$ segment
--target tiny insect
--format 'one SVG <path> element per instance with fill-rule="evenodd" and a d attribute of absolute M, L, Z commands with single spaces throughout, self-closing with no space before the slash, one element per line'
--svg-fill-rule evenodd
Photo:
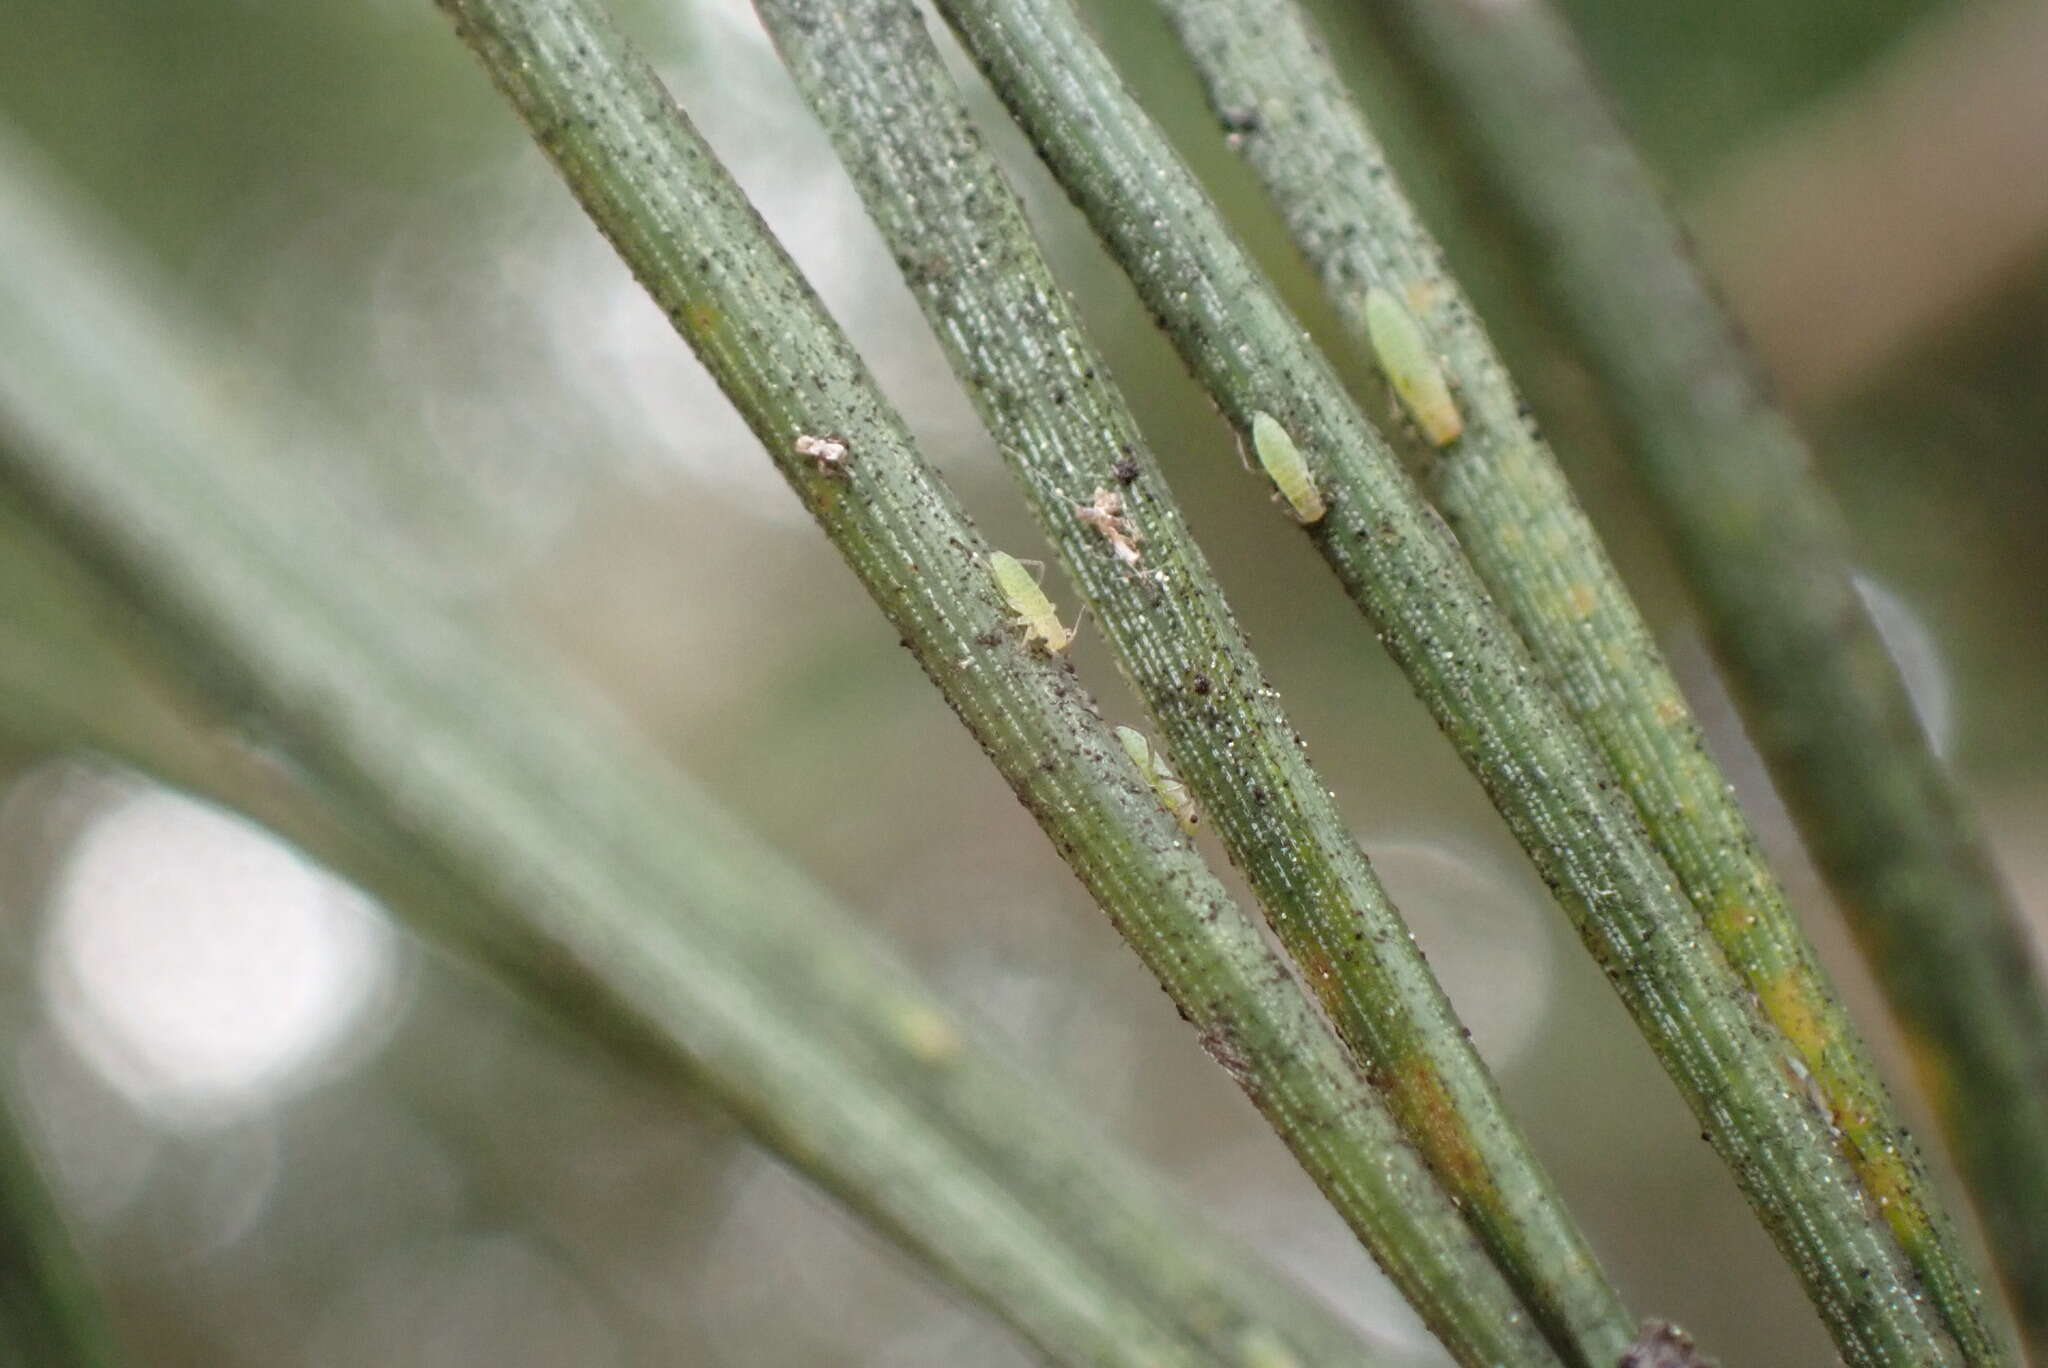
<path fill-rule="evenodd" d="M 1098 486 L 1089 504 L 1075 506 L 1076 517 L 1101 535 L 1107 540 L 1116 559 L 1127 567 L 1136 567 L 1142 557 L 1136 546 L 1143 540 L 1125 515 L 1125 503 L 1121 493 Z"/>
<path fill-rule="evenodd" d="M 1261 411 L 1253 414 L 1252 435 L 1259 462 L 1301 523 L 1309 525 L 1319 522 L 1327 512 L 1326 503 L 1297 447 L 1285 429 L 1270 415 Z"/>
<path fill-rule="evenodd" d="M 1257 133 L 1263 124 L 1258 110 L 1251 106 L 1230 106 L 1219 111 L 1221 125 L 1225 131 L 1225 144 L 1234 152 L 1242 149 L 1250 135 Z"/>
<path fill-rule="evenodd" d="M 989 563 L 997 588 L 1016 617 L 1016 624 L 1024 629 L 1026 640 L 1039 643 L 1049 655 L 1060 655 L 1068 649 L 1078 628 L 1070 629 L 1060 622 L 1053 605 L 1036 580 L 1020 561 L 1004 552 L 996 551 L 990 554 Z"/>
<path fill-rule="evenodd" d="M 850 453 L 847 445 L 841 438 L 804 434 L 798 436 L 793 445 L 796 455 L 811 457 L 820 473 L 845 479 L 850 473 Z"/>
<path fill-rule="evenodd" d="M 1444 446 L 1463 433 L 1463 421 L 1437 357 L 1415 317 L 1392 293 L 1376 286 L 1368 291 L 1365 306 L 1367 331 L 1378 362 L 1400 400 L 1425 437 L 1433 446 Z"/>
<path fill-rule="evenodd" d="M 1618 1368 L 1711 1368 L 1710 1362 L 1698 1355 L 1694 1342 L 1683 1330 L 1667 1322 L 1647 1320 L 1642 1323 L 1639 1336 L 1622 1355 Z"/>
<path fill-rule="evenodd" d="M 1121 745 L 1168 813 L 1173 816 L 1186 835 L 1193 836 L 1200 815 L 1186 787 L 1169 769 L 1145 736 L 1133 728 L 1119 725 L 1114 729 Z"/>

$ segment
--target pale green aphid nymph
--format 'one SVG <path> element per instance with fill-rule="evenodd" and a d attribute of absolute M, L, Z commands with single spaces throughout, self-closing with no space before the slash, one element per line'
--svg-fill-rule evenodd
<path fill-rule="evenodd" d="M 1326 503 L 1303 457 L 1289 434 L 1271 415 L 1261 411 L 1253 413 L 1252 424 L 1253 443 L 1260 463 L 1302 524 L 1318 523 L 1327 513 Z"/>
<path fill-rule="evenodd" d="M 1053 604 L 1024 564 L 1005 552 L 990 552 L 989 563 L 997 588 L 1025 631 L 1027 641 L 1041 643 L 1048 654 L 1061 655 L 1072 643 L 1074 632 L 1060 622 Z"/>
<path fill-rule="evenodd" d="M 1151 787 L 1161 804 L 1175 819 L 1187 835 L 1193 836 L 1198 817 L 1196 806 L 1186 787 L 1168 768 L 1147 737 L 1133 728 L 1119 725 L 1114 730 L 1124 750 Z"/>
<path fill-rule="evenodd" d="M 1414 315 L 1388 290 L 1375 286 L 1367 292 L 1365 310 L 1368 335 L 1379 364 L 1400 401 L 1427 440 L 1434 446 L 1443 447 L 1463 433 L 1463 421 L 1438 358 Z"/>

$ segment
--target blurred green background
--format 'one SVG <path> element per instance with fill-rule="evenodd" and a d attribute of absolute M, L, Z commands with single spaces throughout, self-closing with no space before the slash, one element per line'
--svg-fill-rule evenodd
<path fill-rule="evenodd" d="M 1418 1363 L 1438 1362 L 1422 1334 L 1101 920 L 769 470 L 740 423 L 578 213 L 427 0 L 9 0 L 0 47 L 0 110 L 238 340 L 309 395 L 306 430 L 339 430 L 376 500 L 361 552 L 403 564 L 423 593 L 524 637 L 588 684 L 915 957 L 952 999 L 1181 1179 L 1188 1191 Z M 697 1364 L 1004 1365 L 1030 1361 L 1007 1337 L 733 1134 L 542 1029 L 490 986 L 407 942 L 371 908 L 251 830 L 107 772 L 61 762 L 12 773 L 0 813 L 10 1082 L 54 1163 L 137 1364 L 185 1367 Z M 1573 17 L 1822 455 L 1854 522 L 1871 587 L 1928 721 L 1977 799 L 2023 901 L 2048 916 L 2048 612 L 2048 81 L 2044 8 L 1905 0 L 1732 0 L 1716 6 L 1574 0 Z M 1831 1362 L 1826 1340 L 1614 1000 L 1401 679 L 1252 478 L 1132 296 L 978 86 L 977 108 L 1014 169 L 1312 750 L 1633 1304 L 1686 1323 L 1730 1365 Z M 993 538 L 1027 556 L 1038 540 L 840 173 L 740 0 L 632 0 L 623 16 L 824 294 Z M 1740 736 L 1648 520 L 1568 358 L 1552 347 L 1424 166 L 1409 169 L 1708 721 L 1834 967 L 1887 1048 L 1870 992 Z M 1148 6 L 1094 0 L 1101 33 L 1343 365 L 1360 374 Z M 1397 152 L 1408 111 L 1386 107 L 1339 0 L 1323 15 Z M 1095 642 L 1078 657 L 1112 717 L 1137 719 Z"/>

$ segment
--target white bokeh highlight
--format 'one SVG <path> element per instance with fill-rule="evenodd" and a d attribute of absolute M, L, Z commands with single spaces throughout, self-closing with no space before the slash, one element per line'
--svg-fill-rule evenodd
<path fill-rule="evenodd" d="M 396 941 L 387 924 L 367 901 L 255 827 L 203 804 L 153 789 L 119 798 L 85 828 L 54 880 L 38 972 L 49 1009 L 68 1041 L 114 1088 L 158 1119 L 201 1128 L 230 1123 L 320 1072 L 356 1036 L 372 1004 L 388 1001 L 395 977 Z"/>
<path fill-rule="evenodd" d="M 1951 758 L 1956 729 L 1954 687 L 1942 652 L 1926 622 L 1898 595 L 1866 574 L 1856 573 L 1851 579 L 1897 669 L 1916 715 L 1936 754 L 1944 759 Z"/>

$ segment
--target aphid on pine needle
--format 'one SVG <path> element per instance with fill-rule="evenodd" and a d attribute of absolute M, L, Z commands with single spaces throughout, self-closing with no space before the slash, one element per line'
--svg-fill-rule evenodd
<path fill-rule="evenodd" d="M 1186 787 L 1172 772 L 1144 734 L 1132 728 L 1119 725 L 1114 730 L 1125 752 L 1153 790 L 1162 806 L 1173 817 L 1188 836 L 1193 837 L 1199 815 L 1196 806 Z"/>
<path fill-rule="evenodd" d="M 1393 390 L 1426 439 L 1434 446 L 1444 446 L 1463 433 L 1463 421 L 1438 358 L 1414 315 L 1388 290 L 1375 286 L 1367 292 L 1365 307 L 1368 336 L 1378 361 Z"/>
<path fill-rule="evenodd" d="M 1252 426 L 1253 443 L 1260 463 L 1300 522 L 1306 525 L 1316 524 L 1326 515 L 1327 505 L 1304 459 L 1291 437 L 1275 418 L 1261 411 L 1253 413 Z"/>
<path fill-rule="evenodd" d="M 1027 642 L 1037 642 L 1050 655 L 1061 655 L 1069 648 L 1079 625 L 1078 619 L 1073 630 L 1062 624 L 1053 605 L 1036 580 L 1022 562 L 1004 552 L 994 550 L 989 557 L 989 565 L 998 590 L 1016 617 L 1015 624 L 1023 628 Z"/>
<path fill-rule="evenodd" d="M 1142 538 L 1135 530 L 1126 516 L 1123 495 L 1107 488 L 1097 487 L 1090 503 L 1075 506 L 1076 517 L 1099 533 L 1109 544 L 1116 559 L 1127 567 L 1136 567 L 1142 557 L 1137 547 Z"/>
<path fill-rule="evenodd" d="M 820 473 L 837 478 L 847 478 L 850 474 L 850 451 L 843 439 L 831 436 L 817 436 L 805 434 L 798 436 L 793 445 L 796 454 L 811 458 Z"/>
<path fill-rule="evenodd" d="M 1667 1322 L 1648 1320 L 1641 1325 L 1639 1337 L 1622 1355 L 1618 1368 L 1713 1368 L 1712 1362 L 1698 1355 L 1694 1342 L 1683 1330 Z"/>

